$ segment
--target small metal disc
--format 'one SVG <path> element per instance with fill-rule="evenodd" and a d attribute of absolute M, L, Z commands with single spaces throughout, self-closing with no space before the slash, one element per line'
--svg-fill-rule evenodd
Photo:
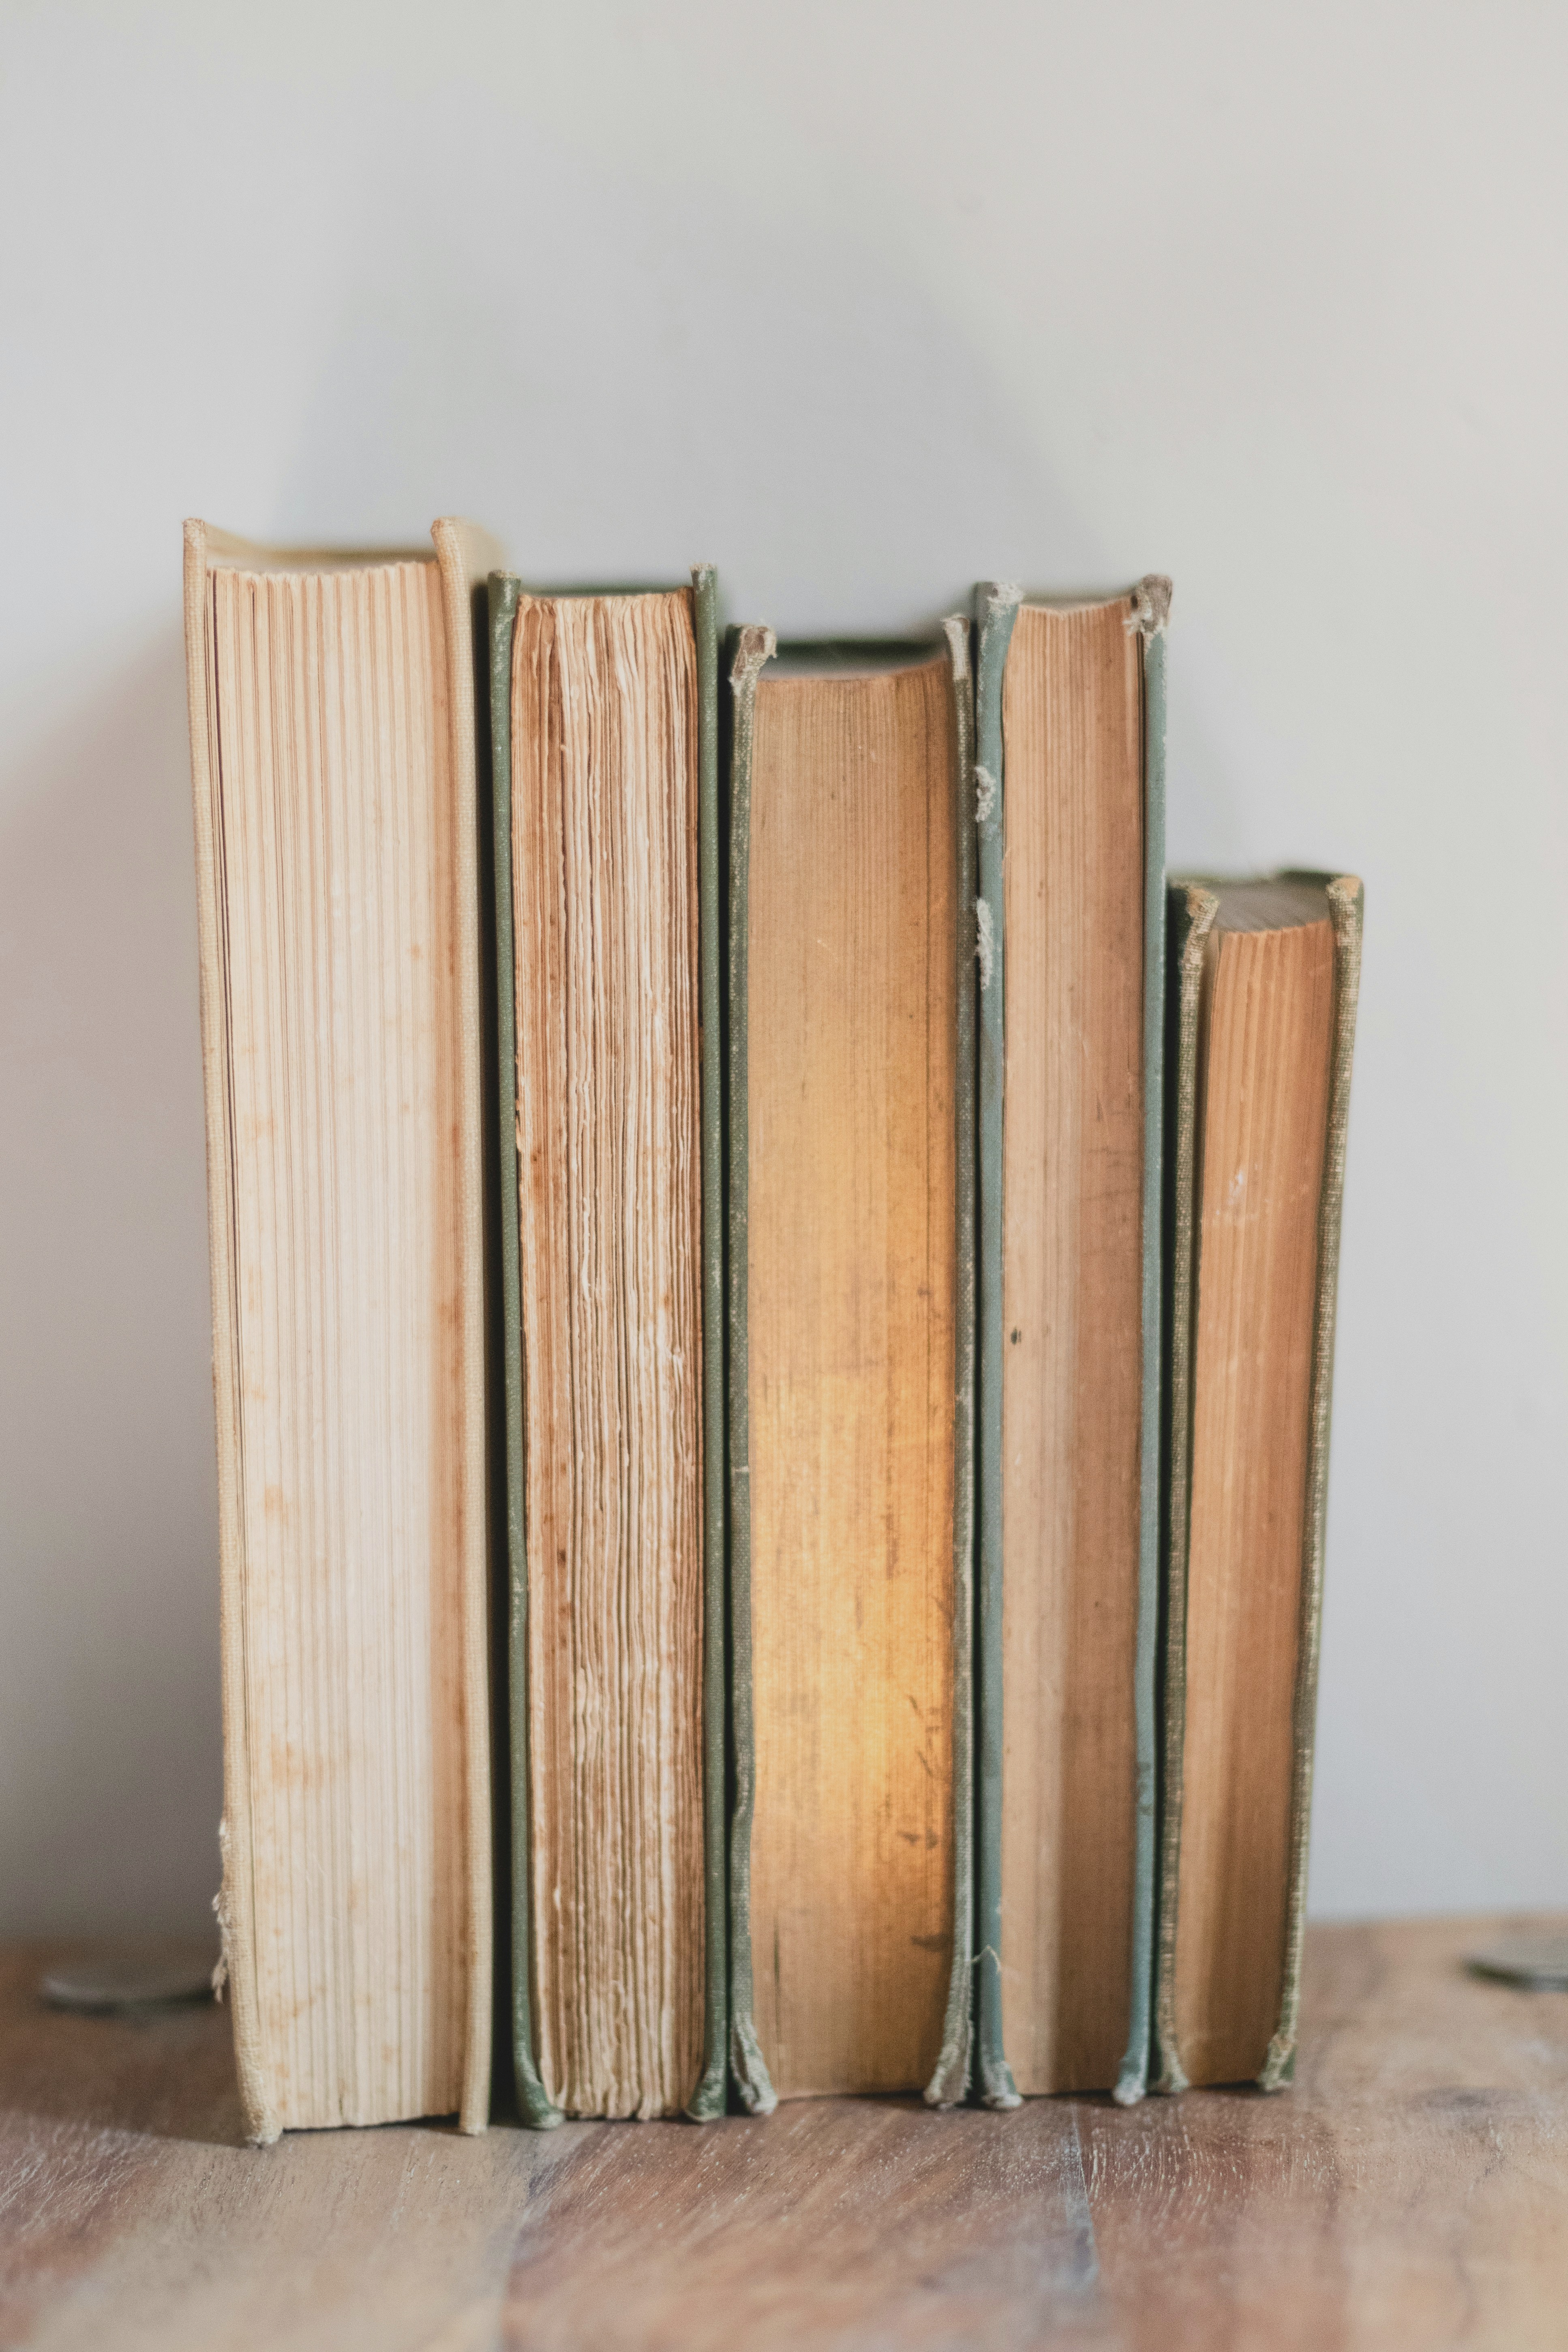
<path fill-rule="evenodd" d="M 1568 1989 L 1568 1935 L 1530 1935 L 1507 1938 L 1471 1955 L 1468 1964 L 1477 1973 L 1536 1990 Z"/>
<path fill-rule="evenodd" d="M 49 2004 L 79 2011 L 111 2011 L 211 1998 L 216 1948 L 204 1939 L 167 1939 L 156 1945 L 107 1945 L 81 1958 L 55 1964 L 40 1978 L 39 1994 Z"/>

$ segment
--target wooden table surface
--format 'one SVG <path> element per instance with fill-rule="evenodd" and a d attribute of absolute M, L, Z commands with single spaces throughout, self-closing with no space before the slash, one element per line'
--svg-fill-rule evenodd
<path fill-rule="evenodd" d="M 116 2020 L 50 2011 L 36 1997 L 38 1971 L 67 1947 L 14 1948 L 0 1958 L 0 2345 L 407 2352 L 604 2352 L 895 2347 L 1121 2347 L 1139 2352 L 1222 2352 L 1222 2347 L 1568 2347 L 1568 1993 L 1526 1992 L 1466 1974 L 1462 1956 L 1498 1933 L 1559 1923 L 1489 1920 L 1318 1928 L 1310 1936 L 1300 2080 L 1286 2095 L 1205 2091 L 1121 2112 L 1106 2100 L 1036 2100 L 1006 2117 L 876 2100 L 794 2104 L 765 2123 L 574 2125 L 541 2137 L 504 2126 L 469 2141 L 439 2126 L 291 2136 L 268 2151 L 241 2144 L 226 2012 L 207 2005 Z"/>

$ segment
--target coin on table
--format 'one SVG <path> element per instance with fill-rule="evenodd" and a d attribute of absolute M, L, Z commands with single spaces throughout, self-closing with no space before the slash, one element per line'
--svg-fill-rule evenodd
<path fill-rule="evenodd" d="M 1568 1935 L 1535 1934 L 1505 1938 L 1469 1956 L 1468 1965 L 1479 1974 L 1536 1990 L 1568 1989 Z"/>
<path fill-rule="evenodd" d="M 107 1944 L 80 1958 L 55 1964 L 39 1979 L 39 1996 L 51 2005 L 80 2011 L 118 2011 L 210 1998 L 216 1951 L 207 1940 L 166 1940 L 156 1945 Z"/>

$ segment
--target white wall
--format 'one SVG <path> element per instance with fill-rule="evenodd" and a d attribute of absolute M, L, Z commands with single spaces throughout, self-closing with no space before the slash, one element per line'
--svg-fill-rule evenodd
<path fill-rule="evenodd" d="M 1313 1886 L 1320 1912 L 1568 1903 L 1562 1686 L 1568 1649 L 1565 1098 L 1563 93 L 1568 16 L 1548 5 L 960 5 L 521 4 L 18 5 L 0 16 L 0 223 L 4 308 L 0 783 L 0 1928 L 197 1920 L 214 1883 L 219 1787 L 216 1556 L 194 919 L 179 619 L 179 520 L 192 512 L 265 538 L 407 539 L 445 510 L 484 518 L 535 577 L 669 575 L 698 556 L 720 562 L 731 614 L 803 628 L 898 627 L 952 606 L 978 574 L 1058 587 L 1173 572 L 1172 861 L 1351 865 L 1366 877 L 1369 925 L 1348 1183 Z"/>

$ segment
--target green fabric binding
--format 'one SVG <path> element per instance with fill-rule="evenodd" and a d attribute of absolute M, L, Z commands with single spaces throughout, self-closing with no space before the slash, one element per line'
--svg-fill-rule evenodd
<path fill-rule="evenodd" d="M 751 2114 L 770 2115 L 778 2104 L 753 2027 L 750 1857 L 754 1796 L 754 1756 L 751 1635 L 751 1530 L 747 1318 L 749 1171 L 747 1066 L 748 908 L 752 761 L 758 675 L 776 648 L 773 631 L 763 626 L 739 630 L 730 679 L 734 702 L 730 781 L 729 1030 L 729 1411 L 731 1510 L 730 1591 L 732 1726 L 735 1779 L 730 1872 L 731 2063 L 742 2101 Z"/>
<path fill-rule="evenodd" d="M 1166 1408 L 1168 1441 L 1164 1717 L 1159 1917 L 1154 2017 L 1158 2088 L 1174 2092 L 1187 2087 L 1177 2037 L 1174 1998 L 1184 1715 L 1184 1617 L 1190 1515 L 1191 1351 L 1196 1299 L 1198 1236 L 1196 1111 L 1202 967 L 1223 884 L 1206 876 L 1171 883 L 1173 1030 L 1177 1042 L 1169 1213 L 1172 1237 L 1170 1370 Z M 1351 1076 L 1360 976 L 1363 897 L 1359 880 L 1319 871 L 1288 871 L 1274 878 L 1323 887 L 1334 937 L 1335 998 L 1324 1172 L 1321 1198 L 1298 1668 L 1293 1711 L 1294 1747 L 1287 1915 L 1279 2021 L 1257 2081 L 1265 2092 L 1284 2088 L 1294 2074 L 1305 1908 L 1321 1607 L 1334 1330 Z"/>
<path fill-rule="evenodd" d="M 1350 1092 L 1361 970 L 1364 899 L 1363 886 L 1356 877 L 1292 875 L 1283 878 L 1320 880 L 1325 887 L 1334 937 L 1335 1004 L 1323 1181 L 1319 1216 L 1319 1245 L 1297 1685 L 1294 1698 L 1294 1759 L 1289 1890 L 1280 2021 L 1258 2081 L 1264 2092 L 1280 2089 L 1293 2080 L 1305 1916 L 1326 1527 L 1326 1507 L 1336 1307 Z"/>
<path fill-rule="evenodd" d="M 552 2129 L 565 2119 L 542 2086 L 534 2054 L 531 2021 L 531 1830 L 528 1711 L 527 1583 L 519 1184 L 517 1162 L 517 1074 L 510 753 L 510 709 L 513 631 L 521 583 L 512 575 L 494 572 L 489 578 L 490 709 L 492 761 L 498 1008 L 500 1175 L 507 1513 L 506 1549 L 509 1586 L 509 1699 L 510 1720 L 512 1858 L 512 2025 L 514 2081 L 521 2119 L 532 2129 Z"/>
<path fill-rule="evenodd" d="M 1178 2048 L 1174 2007 L 1174 1967 L 1184 1778 L 1187 1559 L 1190 1517 L 1193 1311 L 1195 1300 L 1195 1180 L 1199 1013 L 1206 944 L 1219 903 L 1211 892 L 1195 886 L 1168 885 L 1168 1039 L 1171 1049 L 1166 1179 L 1166 1392 L 1164 1402 L 1166 1504 L 1163 1579 L 1165 1608 L 1163 1655 L 1163 1709 L 1153 2019 L 1155 2087 L 1174 2094 L 1188 2087 Z"/>
<path fill-rule="evenodd" d="M 703 1443 L 703 1759 L 705 1869 L 705 1998 L 703 2071 L 685 2111 L 695 2121 L 722 2116 L 727 2104 L 729 1997 L 726 1843 L 725 1670 L 725 1594 L 724 1263 L 721 1023 L 721 913 L 719 814 L 717 583 L 712 565 L 693 568 L 693 610 L 699 683 L 699 837 L 702 1245 Z"/>
<path fill-rule="evenodd" d="M 1144 1054 L 1139 1592 L 1134 1675 L 1135 1806 L 1129 2038 L 1113 2095 L 1124 2106 L 1142 2098 L 1148 2080 L 1153 1983 L 1156 1817 L 1156 1684 L 1160 1610 L 1163 1166 L 1163 1078 L 1165 1007 L 1165 629 L 1172 583 L 1159 575 L 1140 581 L 1132 594 L 1132 622 L 1142 641 L 1144 861 L 1143 1050 Z"/>
<path fill-rule="evenodd" d="M 975 849 L 972 818 L 973 782 L 973 715 L 969 622 L 958 615 L 942 623 L 951 657 L 956 766 L 953 819 L 956 835 L 957 994 L 955 1047 L 955 1227 L 952 1747 L 954 1847 L 952 1963 L 941 2053 L 923 2097 L 931 2105 L 950 2105 L 966 2097 L 973 2056 L 973 1624 L 975 1267 Z"/>
<path fill-rule="evenodd" d="M 1005 1026 L 1003 677 L 1022 592 L 1015 586 L 985 583 L 974 590 L 977 631 L 975 815 L 977 835 L 979 1001 L 978 1082 L 979 1261 L 977 1311 L 978 1550 L 976 1913 L 977 2052 L 980 2096 L 987 2106 L 1010 2109 L 1021 2103 L 1004 2047 L 1000 1981 L 1003 1654 L 1002 1518 L 1003 1239 L 1002 1202 Z"/>

